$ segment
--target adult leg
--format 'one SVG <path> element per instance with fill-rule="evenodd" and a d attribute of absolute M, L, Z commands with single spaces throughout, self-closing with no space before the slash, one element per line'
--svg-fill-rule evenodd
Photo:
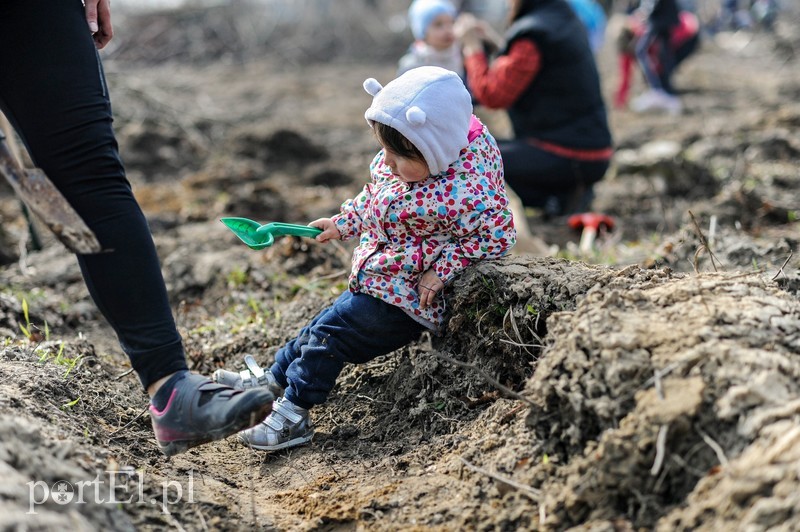
<path fill-rule="evenodd" d="M 370 295 L 347 292 L 341 295 L 327 312 L 323 312 L 308 330 L 303 343 L 294 343 L 279 352 L 278 357 L 292 360 L 285 373 L 288 386 L 283 397 L 294 404 L 306 409 L 325 402 L 346 362 L 364 363 L 393 351 L 417 339 L 425 328 L 400 309 Z"/>
<path fill-rule="evenodd" d="M 652 89 L 663 90 L 660 77 L 658 74 L 659 68 L 654 62 L 649 50 L 657 42 L 658 34 L 652 27 L 648 26 L 644 34 L 637 41 L 635 50 L 635 54 L 647 82 Z"/>
<path fill-rule="evenodd" d="M 698 47 L 700 39 L 700 34 L 698 33 L 688 39 L 677 48 L 674 52 L 674 59 L 675 67 L 681 64 L 686 59 L 693 54 L 694 54 Z"/>
<path fill-rule="evenodd" d="M 672 85 L 672 76 L 675 66 L 675 57 L 673 49 L 668 45 L 669 41 L 669 36 L 664 34 L 659 33 L 656 38 L 656 42 L 659 59 L 659 79 L 662 89 L 669 94 L 674 94 L 674 89 Z"/>
<path fill-rule="evenodd" d="M 174 322 L 154 245 L 147 223 L 125 176 L 112 127 L 111 109 L 101 64 L 89 32 L 81 0 L 5 0 L 0 7 L 0 105 L 25 142 L 35 164 L 41 167 L 97 236 L 106 253 L 77 257 L 89 292 L 113 328 L 145 388 L 153 395 L 149 410 L 156 438 L 164 454 L 173 455 L 198 445 L 224 437 L 256 424 L 271 411 L 273 396 L 268 390 L 237 391 L 188 372 L 181 339 Z"/>
<path fill-rule="evenodd" d="M 504 174 L 506 182 L 519 196 L 525 206 L 550 210 L 553 216 L 589 207 L 588 202 L 579 200 L 585 195 L 590 198 L 593 184 L 602 179 L 608 167 L 608 161 L 579 161 L 558 156 L 543 150 L 525 141 L 513 140 L 497 141 L 504 163 Z"/>
<path fill-rule="evenodd" d="M 145 387 L 165 376 L 187 368 L 182 345 L 170 308 L 154 244 L 146 221 L 126 179 L 112 127 L 112 114 L 102 67 L 86 24 L 82 4 L 79 0 L 52 2 L 41 0 L 7 0 L 0 7 L 0 104 L 25 143 L 35 164 L 40 166 L 95 233 L 107 253 L 77 257 L 88 289 L 98 307 L 117 333 L 121 344 Z"/>

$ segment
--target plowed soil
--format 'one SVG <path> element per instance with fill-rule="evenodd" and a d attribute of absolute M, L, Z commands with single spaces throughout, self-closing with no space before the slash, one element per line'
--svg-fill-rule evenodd
<path fill-rule="evenodd" d="M 711 35 L 675 78 L 686 107 L 681 117 L 610 110 L 617 149 L 611 174 L 598 187 L 595 208 L 617 221 L 588 254 L 580 253 L 577 234 L 563 221 L 528 212 L 532 232 L 552 247 L 549 257 L 521 253 L 471 268 L 446 291 L 451 317 L 447 331 L 362 366 L 346 367 L 329 402 L 311 412 L 317 435 L 308 446 L 271 454 L 252 450 L 231 437 L 165 460 L 152 438 L 145 395 L 115 339 L 87 294 L 73 257 L 43 232 L 44 250 L 20 254 L 27 232 L 17 201 L 3 188 L 0 209 L 11 259 L 0 273 L 0 475 L 0 528 L 12 530 L 587 530 L 800 530 L 800 172 L 800 18 L 787 10 L 774 33 L 758 31 Z M 149 217 L 191 367 L 207 375 L 218 367 L 241 370 L 246 352 L 267 366 L 278 348 L 345 287 L 351 247 L 286 238 L 262 252 L 245 248 L 217 219 L 227 215 L 301 223 L 335 212 L 340 202 L 361 188 L 376 145 L 362 116 L 370 97 L 360 88 L 364 78 L 392 79 L 393 61 L 347 57 L 325 63 L 289 61 L 279 57 L 229 61 L 141 64 L 119 52 L 106 62 L 121 148 L 136 193 Z M 612 42 L 599 59 L 609 102 L 617 79 Z M 502 137 L 503 116 L 477 109 Z"/>

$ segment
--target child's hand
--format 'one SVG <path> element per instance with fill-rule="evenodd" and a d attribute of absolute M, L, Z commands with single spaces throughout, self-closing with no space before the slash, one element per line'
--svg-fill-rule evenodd
<path fill-rule="evenodd" d="M 339 240 L 341 236 L 334 222 L 329 218 L 321 218 L 310 223 L 309 226 L 321 229 L 323 232 L 316 236 L 315 239 L 320 242 L 326 242 L 330 240 Z"/>
<path fill-rule="evenodd" d="M 425 308 L 432 304 L 438 292 L 444 288 L 444 283 L 439 278 L 435 271 L 431 269 L 429 269 L 421 276 L 418 287 L 418 292 L 420 300 L 420 304 L 421 308 Z"/>

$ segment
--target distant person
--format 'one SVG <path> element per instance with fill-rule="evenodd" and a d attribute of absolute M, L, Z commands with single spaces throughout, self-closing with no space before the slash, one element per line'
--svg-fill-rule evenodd
<path fill-rule="evenodd" d="M 240 434 L 243 442 L 253 448 L 272 451 L 308 443 L 314 436 L 308 410 L 326 401 L 345 363 L 365 363 L 415 341 L 424 330 L 439 332 L 444 323 L 443 288 L 472 263 L 505 255 L 515 243 L 513 220 L 504 191 L 502 162 L 496 143 L 486 127 L 472 113 L 471 97 L 456 73 L 439 67 L 420 67 L 403 74 L 383 87 L 374 79 L 365 80 L 364 87 L 374 98 L 365 116 L 382 148 L 370 164 L 371 180 L 355 198 L 346 200 L 337 215 L 312 221 L 310 225 L 323 230 L 317 241 L 359 239 L 354 252 L 348 290 L 307 324 L 295 338 L 279 349 L 269 370 L 252 367 L 250 375 L 218 369 L 215 380 L 236 387 L 269 387 L 286 390 L 263 423 Z"/>
<path fill-rule="evenodd" d="M 669 41 L 669 45 L 673 51 L 675 65 L 671 72 L 667 72 L 658 64 L 659 52 L 655 44 L 649 51 L 651 59 L 655 66 L 657 74 L 662 78 L 662 85 L 672 85 L 670 81 L 663 78 L 667 75 L 672 75 L 678 67 L 689 57 L 696 52 L 700 41 L 700 24 L 697 16 L 689 11 L 681 11 L 679 15 L 680 23 L 672 29 Z M 614 100 L 615 106 L 621 109 L 627 105 L 632 81 L 632 76 L 635 59 L 635 49 L 638 39 L 644 34 L 644 26 L 637 17 L 629 17 L 618 38 L 617 44 L 619 55 L 619 81 Z"/>
<path fill-rule="evenodd" d="M 397 76 L 401 75 L 411 69 L 422 66 L 438 66 L 456 72 L 460 77 L 464 78 L 464 66 L 460 48 L 455 38 L 453 28 L 457 13 L 455 6 L 447 0 L 414 0 L 410 6 L 408 12 L 409 23 L 415 40 L 399 61 Z"/>
<path fill-rule="evenodd" d="M 504 47 L 496 58 L 490 62 L 481 45 L 483 25 L 474 17 L 462 15 L 456 23 L 456 32 L 462 44 L 469 85 L 477 101 L 486 107 L 507 110 L 515 139 L 498 141 L 503 160 L 507 184 L 518 194 L 525 206 L 542 209 L 546 216 L 556 216 L 590 209 L 594 185 L 605 176 L 612 154 L 612 142 L 596 64 L 585 30 L 577 16 L 565 0 L 515 0 L 511 3 Z"/>
<path fill-rule="evenodd" d="M 606 15 L 602 6 L 596 0 L 568 0 L 568 2 L 576 13 L 586 29 L 589 37 L 590 45 L 594 54 L 597 55 L 601 49 L 605 41 L 605 35 L 607 23 Z"/>
<path fill-rule="evenodd" d="M 752 0 L 750 10 L 752 18 L 757 25 L 767 31 L 774 31 L 775 25 L 779 10 L 779 6 L 777 0 Z"/>
<path fill-rule="evenodd" d="M 634 52 L 649 88 L 631 102 L 631 108 L 638 113 L 653 110 L 662 110 L 672 114 L 680 114 L 683 105 L 672 87 L 671 79 L 676 63 L 675 53 L 669 43 L 675 28 L 680 24 L 679 9 L 676 0 L 643 0 L 632 15 L 638 18 L 643 26 L 643 31 L 636 41 Z M 651 55 L 652 49 L 657 51 L 656 58 Z"/>
<path fill-rule="evenodd" d="M 108 89 L 97 50 L 105 47 L 113 36 L 109 0 L 85 0 L 85 6 L 77 1 L 7 0 L 0 2 L 0 107 L 24 142 L 34 163 L 43 170 L 91 229 L 106 252 L 76 256 L 89 293 L 113 329 L 150 399 L 150 416 L 158 445 L 169 456 L 210 441 L 220 439 L 259 422 L 270 411 L 273 397 L 267 390 L 238 391 L 188 371 L 182 340 L 174 322 L 156 250 L 148 225 L 126 177 L 113 128 Z"/>
<path fill-rule="evenodd" d="M 740 9 L 738 0 L 722 0 L 720 7 L 719 15 L 717 23 L 720 31 L 729 30 L 736 30 L 745 28 L 750 26 L 750 22 L 749 15 L 746 10 Z"/>

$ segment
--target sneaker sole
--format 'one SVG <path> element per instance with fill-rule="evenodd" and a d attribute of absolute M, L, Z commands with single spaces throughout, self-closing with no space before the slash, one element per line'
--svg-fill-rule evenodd
<path fill-rule="evenodd" d="M 311 434 L 303 436 L 274 445 L 259 445 L 251 443 L 244 437 L 240 436 L 240 440 L 246 445 L 254 449 L 268 451 L 275 451 L 306 444 L 312 440 L 314 434 L 312 432 Z"/>
<path fill-rule="evenodd" d="M 239 417 L 233 419 L 228 425 L 209 431 L 208 437 L 200 439 L 188 440 L 177 440 L 164 443 L 159 441 L 157 442 L 163 454 L 169 457 L 183 453 L 194 447 L 214 441 L 220 440 L 233 434 L 252 427 L 258 424 L 266 418 L 272 410 L 272 401 L 252 411 L 243 414 Z"/>

